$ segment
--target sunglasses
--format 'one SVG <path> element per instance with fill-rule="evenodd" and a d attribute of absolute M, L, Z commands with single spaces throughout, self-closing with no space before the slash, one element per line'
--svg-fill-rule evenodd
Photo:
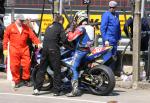
<path fill-rule="evenodd" d="M 24 22 L 24 20 L 19 20 L 22 22 Z"/>
<path fill-rule="evenodd" d="M 109 8 L 116 9 L 116 7 L 115 7 L 111 7 Z"/>

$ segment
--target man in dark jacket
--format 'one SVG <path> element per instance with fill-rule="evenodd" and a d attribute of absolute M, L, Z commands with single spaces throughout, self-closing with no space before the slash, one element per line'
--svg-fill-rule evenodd
<path fill-rule="evenodd" d="M 133 37 L 133 18 L 131 17 L 130 16 L 126 22 L 125 21 L 124 27 L 124 31 L 127 37 L 131 37 L 131 41 Z M 141 33 L 141 51 L 149 50 L 148 49 L 148 44 L 149 36 L 147 35 L 142 35 Z M 142 18 L 141 24 L 142 22 L 141 27 L 141 31 L 149 31 L 150 29 L 148 22 L 148 19 L 146 18 Z M 132 46 L 130 43 L 131 49 L 132 51 Z"/>
<path fill-rule="evenodd" d="M 60 48 L 59 44 L 60 42 L 64 43 L 67 42 L 67 41 L 64 29 L 62 24 L 63 24 L 64 19 L 63 17 L 59 15 L 55 15 L 53 24 L 49 26 L 46 30 L 44 39 L 43 43 L 43 47 L 42 56 L 40 64 L 40 68 L 37 74 L 37 83 L 34 88 L 34 93 L 35 95 L 39 94 L 39 92 L 42 86 L 44 79 L 44 77 L 48 64 L 53 71 L 54 71 L 53 86 L 53 90 L 54 96 L 58 96 L 63 95 L 63 93 L 60 87 L 61 87 L 61 63 L 60 58 L 61 60 Z"/>

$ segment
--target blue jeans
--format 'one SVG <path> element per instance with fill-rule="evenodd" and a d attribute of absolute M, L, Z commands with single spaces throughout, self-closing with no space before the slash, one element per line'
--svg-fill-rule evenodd
<path fill-rule="evenodd" d="M 82 51 L 76 50 L 74 56 L 72 66 L 71 68 L 73 72 L 73 75 L 72 80 L 78 80 L 78 78 L 79 74 L 77 70 L 82 60 L 86 55 L 88 52 L 86 51 Z"/>

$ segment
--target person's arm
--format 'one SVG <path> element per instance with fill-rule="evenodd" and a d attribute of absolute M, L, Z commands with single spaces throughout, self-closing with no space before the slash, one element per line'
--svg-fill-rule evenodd
<path fill-rule="evenodd" d="M 119 27 L 118 36 L 118 40 L 122 39 L 121 38 L 121 31 L 120 24 L 119 22 Z"/>
<path fill-rule="evenodd" d="M 7 48 L 10 36 L 10 27 L 6 28 L 6 29 L 4 33 L 3 44 L 3 50 L 7 50 Z"/>
<path fill-rule="evenodd" d="M 123 29 L 127 37 L 129 37 L 128 30 L 128 26 L 127 21 L 124 25 L 124 28 Z"/>
<path fill-rule="evenodd" d="M 108 18 L 108 13 L 107 12 L 102 15 L 101 24 L 100 31 L 101 29 L 101 34 L 103 41 L 108 41 L 108 38 L 106 33 L 107 31 L 108 24 L 109 16 Z"/>
<path fill-rule="evenodd" d="M 32 41 L 35 45 L 36 44 L 37 45 L 42 43 L 40 41 L 37 37 L 35 33 L 34 35 L 34 32 L 29 28 L 28 27 L 29 33 L 29 37 Z"/>
<path fill-rule="evenodd" d="M 129 37 L 129 28 L 130 30 L 131 34 L 133 30 L 132 26 L 133 24 L 133 19 L 130 17 L 125 23 L 124 25 L 124 29 L 123 29 L 127 37 Z M 134 34 L 132 34 L 132 35 L 133 35 Z"/>
<path fill-rule="evenodd" d="M 119 22 L 118 33 L 118 40 L 122 39 L 121 38 L 121 30 L 120 25 L 119 14 L 118 17 Z"/>
<path fill-rule="evenodd" d="M 66 43 L 67 39 L 66 33 L 62 25 L 60 28 L 60 40 L 62 43 Z"/>
<path fill-rule="evenodd" d="M 144 31 L 150 31 L 150 29 L 149 22 L 147 18 L 142 18 L 142 22 L 141 20 L 142 24 L 141 30 Z"/>
<path fill-rule="evenodd" d="M 3 44 L 3 50 L 4 58 L 6 58 L 8 54 L 8 49 L 7 51 L 8 44 L 10 37 L 10 32 L 11 28 L 9 27 L 7 27 L 4 33 Z"/>
<path fill-rule="evenodd" d="M 60 43 L 65 47 L 71 50 L 75 49 L 74 48 L 74 47 L 73 43 L 68 41 L 67 38 L 66 33 L 63 27 L 61 27 L 60 32 Z"/>
<path fill-rule="evenodd" d="M 74 32 L 68 32 L 67 37 L 68 37 L 68 41 L 73 41 L 74 40 L 81 35 L 82 35 L 85 29 L 81 27 L 77 27 L 79 28 L 76 28 Z"/>

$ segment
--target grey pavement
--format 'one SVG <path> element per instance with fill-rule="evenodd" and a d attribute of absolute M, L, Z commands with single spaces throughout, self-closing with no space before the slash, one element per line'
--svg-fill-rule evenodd
<path fill-rule="evenodd" d="M 32 95 L 32 93 L 33 87 L 22 87 L 14 90 L 11 85 L 11 82 L 6 80 L 5 78 L 1 78 L 0 81 L 0 103 L 108 103 L 108 101 L 117 101 L 117 103 L 150 103 L 150 90 L 149 88 L 145 89 L 136 89 L 138 90 L 132 89 L 128 89 L 118 86 L 123 82 L 119 81 L 116 82 L 116 87 L 113 92 L 108 96 L 100 96 L 94 95 L 90 93 L 86 93 L 86 92 L 80 97 L 71 97 L 71 98 L 64 96 L 55 97 L 49 92 L 42 92 L 41 91 L 42 95 L 36 96 Z M 130 84 L 129 82 L 124 82 L 124 83 L 125 85 Z M 112 102 L 110 103 L 114 103 L 116 102 Z"/>

